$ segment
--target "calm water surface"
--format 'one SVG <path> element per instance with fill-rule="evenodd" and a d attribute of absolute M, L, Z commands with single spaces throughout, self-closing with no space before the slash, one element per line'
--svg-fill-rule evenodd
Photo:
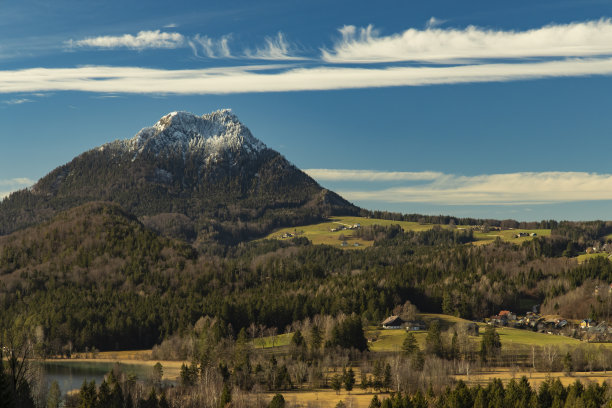
<path fill-rule="evenodd" d="M 84 381 L 95 381 L 96 385 L 100 385 L 105 375 L 117 364 L 113 362 L 84 362 L 64 361 L 40 362 L 48 384 L 57 381 L 63 394 L 71 390 L 80 389 Z M 127 374 L 132 374 L 136 376 L 138 380 L 146 380 L 150 375 L 152 371 L 152 367 L 143 365 L 120 364 L 121 370 Z"/>

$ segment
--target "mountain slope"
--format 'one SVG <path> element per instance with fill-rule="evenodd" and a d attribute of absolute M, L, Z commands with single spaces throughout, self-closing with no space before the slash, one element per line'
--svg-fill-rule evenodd
<path fill-rule="evenodd" d="M 200 116 L 184 112 L 174 112 L 163 117 L 153 126 L 142 130 L 131 139 L 113 142 L 81 154 L 70 162 L 54 170 L 29 189 L 16 192 L 0 203 L 0 234 L 5 234 L 48 219 L 58 212 L 92 201 L 107 201 L 117 203 L 151 227 L 166 235 L 203 242 L 217 241 L 231 243 L 261 235 L 276 227 L 296 225 L 315 221 L 329 215 L 358 213 L 358 209 L 336 194 L 322 188 L 314 180 L 291 164 L 279 153 L 266 147 L 228 109 Z"/>
<path fill-rule="evenodd" d="M 163 325 L 159 323 L 163 316 L 166 322 L 174 322 L 168 315 L 173 312 L 178 325 L 190 318 L 181 311 L 169 312 L 168 302 L 173 302 L 166 289 L 184 277 L 184 267 L 197 258 L 196 251 L 186 243 L 162 237 L 145 227 L 116 204 L 99 202 L 86 204 L 58 214 L 50 221 L 0 237 L 0 310 L 0 327 L 4 327 L 17 315 L 26 314 L 45 328 L 46 335 L 65 345 L 69 340 L 80 346 L 94 344 L 106 348 L 151 345 L 159 341 L 164 332 L 176 330 L 176 326 Z"/>

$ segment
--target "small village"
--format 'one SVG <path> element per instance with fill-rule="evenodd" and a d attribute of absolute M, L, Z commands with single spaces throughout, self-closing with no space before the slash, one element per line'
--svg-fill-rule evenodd
<path fill-rule="evenodd" d="M 498 314 L 482 320 L 469 323 L 467 329 L 473 335 L 479 335 L 479 323 L 484 323 L 498 327 L 508 327 L 552 335 L 559 335 L 573 338 L 589 342 L 612 342 L 612 323 L 605 321 L 596 321 L 590 318 L 579 320 L 570 320 L 557 316 L 545 316 L 538 314 L 536 305 L 533 311 L 528 312 L 524 315 L 518 315 L 508 310 L 501 310 Z M 395 314 L 381 322 L 381 327 L 386 330 L 424 331 L 428 329 L 427 324 L 420 320 L 405 320 Z"/>

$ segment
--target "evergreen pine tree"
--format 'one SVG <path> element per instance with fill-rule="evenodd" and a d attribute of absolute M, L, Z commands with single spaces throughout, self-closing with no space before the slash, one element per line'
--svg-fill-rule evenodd
<path fill-rule="evenodd" d="M 412 332 L 407 332 L 401 347 L 402 353 L 406 356 L 410 356 L 414 353 L 419 350 L 418 342 L 417 342 L 416 338 Z"/>

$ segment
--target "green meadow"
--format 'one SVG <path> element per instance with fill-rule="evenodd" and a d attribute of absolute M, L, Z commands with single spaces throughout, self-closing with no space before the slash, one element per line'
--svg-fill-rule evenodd
<path fill-rule="evenodd" d="M 552 230 L 548 229 L 534 229 L 530 230 L 524 229 L 511 229 L 513 230 L 508 230 L 484 232 L 474 232 L 474 236 L 475 240 L 474 244 L 479 245 L 493 243 L 498 237 L 504 241 L 520 244 L 525 241 L 531 240 L 534 238 L 530 236 L 515 238 L 515 236 L 521 233 L 525 233 L 529 234 L 534 233 L 538 236 L 550 236 Z"/>
<path fill-rule="evenodd" d="M 330 230 L 344 227 L 351 227 L 356 224 L 363 226 L 378 225 L 400 225 L 404 230 L 423 231 L 433 228 L 432 224 L 423 225 L 416 222 L 397 221 L 359 217 L 330 217 L 328 221 L 321 223 L 290 228 L 283 228 L 275 231 L 268 235 L 265 239 L 283 239 L 284 234 L 289 233 L 297 237 L 306 237 L 314 244 L 323 244 L 340 247 L 342 242 L 341 234 L 348 245 L 344 249 L 362 249 L 373 245 L 373 241 L 367 241 L 354 236 L 355 230 L 346 229 L 333 232 Z M 358 246 L 354 246 L 357 242 Z"/>
<path fill-rule="evenodd" d="M 339 230 L 343 226 L 348 228 L 358 224 L 362 226 L 380 225 L 384 226 L 393 225 L 400 225 L 406 231 L 425 231 L 433 228 L 434 224 L 422 224 L 415 222 L 399 221 L 360 217 L 330 217 L 328 221 L 322 223 L 279 229 L 266 236 L 265 239 L 291 239 L 282 237 L 287 234 L 298 237 L 305 237 L 318 246 L 322 244 L 349 249 L 363 249 L 373 245 L 373 241 L 367 241 L 354 236 L 355 230 L 348 229 L 344 230 Z M 515 238 L 518 233 L 534 233 L 538 236 L 550 236 L 551 231 L 547 229 L 536 229 L 532 230 L 518 229 L 513 230 L 493 231 L 487 233 L 474 231 L 475 245 L 480 245 L 492 243 L 498 238 L 507 241 L 519 244 L 525 241 L 533 239 L 531 236 Z M 342 241 L 347 241 L 347 246 L 341 247 Z M 459 226 L 458 229 L 465 229 L 469 226 Z M 450 227 L 446 225 L 441 226 L 445 229 Z M 332 228 L 338 231 L 332 232 Z"/>

